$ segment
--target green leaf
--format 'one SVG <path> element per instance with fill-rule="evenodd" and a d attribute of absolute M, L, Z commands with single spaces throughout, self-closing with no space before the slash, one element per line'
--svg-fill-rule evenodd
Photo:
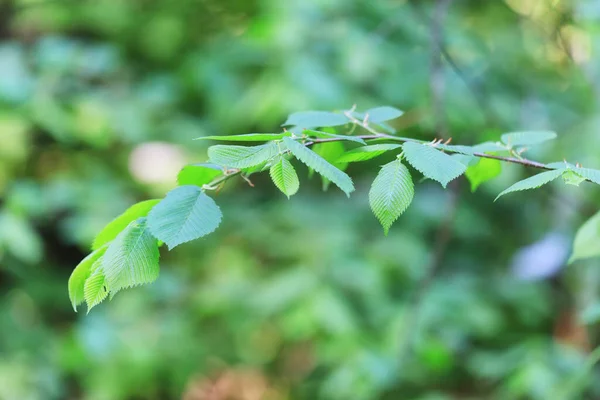
<path fill-rule="evenodd" d="M 286 136 L 290 136 L 290 132 L 285 132 L 281 133 L 262 133 L 242 134 L 238 135 L 214 136 L 207 136 L 199 137 L 193 140 L 205 140 L 228 141 L 246 142 L 263 141 L 268 141 L 277 140 L 281 139 Z"/>
<path fill-rule="evenodd" d="M 178 187 L 170 191 L 162 201 L 148 214 L 148 225 L 150 230 L 155 237 L 167 244 L 168 248 L 172 249 L 178 245 L 204 236 L 214 231 L 220 224 L 222 217 L 221 211 L 214 201 L 196 186 L 187 185 Z"/>
<path fill-rule="evenodd" d="M 507 152 L 508 148 L 504 147 L 498 143 L 492 142 L 484 142 L 471 147 L 477 153 L 490 153 Z"/>
<path fill-rule="evenodd" d="M 354 190 L 353 182 L 349 176 L 328 162 L 320 156 L 300 143 L 287 137 L 282 139 L 292 154 L 298 159 L 309 167 L 313 169 L 318 173 L 328 179 L 335 184 L 348 195 Z"/>
<path fill-rule="evenodd" d="M 302 132 L 310 137 L 319 138 L 325 138 L 323 139 L 334 138 L 350 141 L 358 143 L 365 145 L 367 143 L 363 139 L 355 136 L 344 135 L 340 135 L 326 132 L 311 130 L 307 129 Z"/>
<path fill-rule="evenodd" d="M 393 107 L 387 106 L 383 106 L 381 107 L 371 108 L 364 113 L 368 116 L 368 121 L 378 123 L 398 118 L 404 114 L 404 112 L 400 110 Z"/>
<path fill-rule="evenodd" d="M 433 147 L 440 150 L 442 150 L 465 155 L 473 155 L 476 151 L 475 147 L 460 145 L 452 145 L 438 144 Z"/>
<path fill-rule="evenodd" d="M 157 241 L 148 228 L 147 219 L 144 217 L 130 223 L 109 245 L 102 259 L 101 267 L 106 281 L 104 284 L 108 286 L 113 295 L 121 289 L 152 282 L 157 279 L 159 272 L 159 254 Z"/>
<path fill-rule="evenodd" d="M 313 151 L 335 167 L 336 168 L 342 171 L 346 170 L 348 166 L 348 163 L 338 162 L 338 158 L 345 152 L 345 148 L 342 142 L 326 142 L 316 144 L 312 147 L 312 151 Z M 330 180 L 322 176 L 321 175 L 322 183 L 322 187 L 325 192 L 327 190 L 331 182 Z M 309 177 L 311 177 L 315 170 L 309 169 Z"/>
<path fill-rule="evenodd" d="M 513 147 L 518 146 L 527 146 L 539 144 L 557 138 L 557 133 L 550 131 L 525 131 L 523 132 L 514 132 L 503 134 L 501 137 L 502 142 L 509 146 Z"/>
<path fill-rule="evenodd" d="M 201 187 L 205 184 L 208 184 L 223 173 L 222 167 L 215 164 L 207 163 L 199 163 L 197 164 L 187 165 L 180 171 L 177 177 L 177 181 L 179 186 L 188 185 L 195 185 Z"/>
<path fill-rule="evenodd" d="M 593 182 L 597 184 L 600 184 L 600 170 L 584 168 L 574 168 L 574 171 L 578 174 L 584 178 Z"/>
<path fill-rule="evenodd" d="M 403 145 L 404 154 L 408 162 L 416 169 L 422 173 L 428 178 L 438 181 L 445 188 L 449 182 L 463 174 L 466 170 L 466 166 L 453 158 L 447 154 L 443 153 L 428 145 L 408 142 Z"/>
<path fill-rule="evenodd" d="M 107 248 L 106 246 L 94 251 L 80 262 L 73 271 L 68 281 L 68 286 L 69 298 L 76 313 L 77 309 L 77 306 L 81 304 L 85 300 L 84 293 L 84 287 L 86 280 L 90 277 L 94 263 L 99 260 L 100 260 Z"/>
<path fill-rule="evenodd" d="M 554 180 L 562 175 L 566 171 L 564 168 L 559 170 L 553 170 L 540 173 L 531 177 L 518 182 L 502 192 L 496 197 L 495 201 L 502 196 L 511 192 L 527 190 L 538 188 Z"/>
<path fill-rule="evenodd" d="M 600 212 L 598 212 L 581 226 L 577 232 L 574 241 L 572 254 L 569 260 L 569 264 L 577 260 L 600 256 Z"/>
<path fill-rule="evenodd" d="M 278 148 L 276 142 L 270 142 L 266 144 L 257 146 L 218 145 L 212 146 L 208 149 L 209 160 L 216 164 L 232 168 L 246 168 L 258 165 L 267 161 L 278 154 Z"/>
<path fill-rule="evenodd" d="M 379 156 L 389 151 L 397 149 L 401 147 L 401 145 L 391 144 L 375 144 L 361 147 L 351 150 L 345 153 L 339 158 L 338 158 L 337 162 L 360 162 L 369 160 Z"/>
<path fill-rule="evenodd" d="M 380 222 L 386 235 L 394 221 L 406 210 L 412 201 L 414 194 L 414 185 L 410 173 L 400 160 L 395 160 L 383 166 L 372 184 L 369 194 L 369 200 L 372 211 Z"/>
<path fill-rule="evenodd" d="M 562 177 L 565 183 L 571 185 L 578 186 L 587 179 L 583 177 L 577 173 L 570 169 L 567 169 L 562 175 Z"/>
<path fill-rule="evenodd" d="M 280 157 L 280 159 L 272 165 L 269 172 L 272 180 L 277 188 L 283 192 L 288 198 L 296 193 L 299 188 L 299 181 L 297 173 L 291 163 L 283 157 Z"/>
<path fill-rule="evenodd" d="M 478 187 L 483 183 L 488 181 L 496 177 L 500 174 L 502 170 L 502 166 L 500 161 L 492 159 L 482 158 L 477 164 L 468 167 L 465 174 L 471 185 L 471 191 L 475 192 Z"/>
<path fill-rule="evenodd" d="M 328 127 L 344 125 L 350 122 L 348 118 L 345 115 L 336 113 L 321 111 L 306 111 L 304 112 L 299 112 L 291 114 L 283 125 L 284 126 L 298 126 L 302 128 L 307 128 Z"/>
<path fill-rule="evenodd" d="M 96 250 L 115 239 L 120 232 L 128 226 L 131 222 L 147 215 L 154 206 L 160 202 L 160 199 L 156 199 L 152 200 L 148 200 L 137 203 L 128 208 L 125 212 L 113 220 L 103 228 L 103 229 L 96 237 L 92 246 L 92 250 Z"/>
<path fill-rule="evenodd" d="M 103 271 L 100 265 L 103 259 L 99 259 L 94 266 L 95 269 L 90 277 L 85 282 L 84 291 L 84 295 L 87 306 L 87 312 L 89 313 L 93 307 L 99 304 L 108 296 L 109 292 Z"/>

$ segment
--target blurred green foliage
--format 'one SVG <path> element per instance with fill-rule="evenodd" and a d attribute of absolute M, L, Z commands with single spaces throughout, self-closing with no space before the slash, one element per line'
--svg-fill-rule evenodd
<path fill-rule="evenodd" d="M 453 136 L 453 143 L 470 144 L 496 139 L 501 132 L 525 129 L 552 129 L 560 133 L 557 141 L 532 152 L 532 157 L 558 161 L 564 158 L 600 168 L 600 6 L 596 0 L 414 1 L 382 0 L 135 0 L 1 0 L 0 9 L 0 399 L 229 399 L 550 399 L 567 390 L 573 398 L 600 398 L 600 383 L 588 375 L 587 353 L 598 344 L 598 261 L 591 259 L 562 269 L 574 230 L 598 209 L 600 194 L 592 186 L 576 189 L 553 187 L 492 202 L 495 195 L 528 172 L 517 166 L 504 167 L 501 175 L 472 194 L 464 180 L 449 193 L 430 183 L 421 184 L 414 204 L 384 238 L 367 205 L 367 190 L 381 160 L 369 162 L 370 167 L 350 165 L 358 189 L 349 201 L 337 191 L 322 193 L 316 177 L 288 202 L 263 176 L 252 180 L 256 188 L 229 186 L 220 196 L 225 222 L 212 236 L 162 255 L 160 279 L 153 285 L 121 293 L 88 316 L 73 313 L 66 292 L 67 278 L 101 228 L 135 201 L 164 196 L 184 164 L 205 161 L 207 143 L 190 141 L 197 136 L 278 131 L 286 115 L 293 111 L 390 104 L 407 111 L 397 124 L 403 135 L 427 139 Z M 210 388 L 225 394 L 207 398 Z"/>

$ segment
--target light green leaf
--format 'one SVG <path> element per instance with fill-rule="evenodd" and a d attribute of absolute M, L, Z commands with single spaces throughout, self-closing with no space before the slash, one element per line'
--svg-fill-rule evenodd
<path fill-rule="evenodd" d="M 345 115 L 336 113 L 321 111 L 307 111 L 303 112 L 299 112 L 291 114 L 283 125 L 284 126 L 297 126 L 303 128 L 330 127 L 343 125 L 349 123 L 348 119 Z"/>
<path fill-rule="evenodd" d="M 125 212 L 116 218 L 107 225 L 103 229 L 96 237 L 92 246 L 92 250 L 96 250 L 115 239 L 120 232 L 128 226 L 131 222 L 147 215 L 154 206 L 160 202 L 160 199 L 156 199 L 152 200 L 148 200 L 137 203 L 128 208 Z"/>
<path fill-rule="evenodd" d="M 550 131 L 525 131 L 523 132 L 514 132 L 503 134 L 501 137 L 502 142 L 509 146 L 513 147 L 518 146 L 527 146 L 539 144 L 557 138 L 557 133 Z"/>
<path fill-rule="evenodd" d="M 312 146 L 312 151 L 313 151 L 335 167 L 340 170 L 344 171 L 348 168 L 348 163 L 337 162 L 338 158 L 345 152 L 345 148 L 342 142 L 326 142 L 324 143 L 319 143 Z M 322 183 L 322 187 L 324 191 L 328 190 L 331 181 L 321 175 Z M 312 177 L 314 170 L 309 168 L 309 177 Z"/>
<path fill-rule="evenodd" d="M 196 186 L 181 186 L 170 191 L 162 201 L 148 214 L 148 225 L 150 230 L 155 237 L 167 244 L 168 248 L 172 249 L 178 245 L 204 236 L 214 231 L 221 222 L 222 216 L 220 209 L 211 198 Z"/>
<path fill-rule="evenodd" d="M 577 232 L 574 241 L 572 254 L 569 260 L 569 264 L 577 260 L 600 256 L 600 212 L 598 212 L 581 226 Z"/>
<path fill-rule="evenodd" d="M 223 173 L 222 167 L 215 164 L 207 163 L 199 163 L 197 164 L 187 165 L 180 171 L 177 177 L 177 181 L 179 186 L 188 185 L 195 185 L 201 187 L 205 184 L 209 184 L 214 179 Z"/>
<path fill-rule="evenodd" d="M 438 181 L 445 188 L 449 182 L 463 174 L 466 170 L 466 166 L 453 158 L 447 154 L 441 152 L 428 145 L 408 142 L 403 145 L 404 154 L 408 162 L 416 169 L 422 173 L 428 178 Z"/>
<path fill-rule="evenodd" d="M 351 150 L 345 153 L 339 158 L 338 158 L 337 162 L 357 162 L 366 161 L 372 159 L 381 155 L 389 151 L 397 149 L 401 147 L 401 145 L 391 144 L 375 144 L 361 147 Z"/>
<path fill-rule="evenodd" d="M 574 171 L 581 176 L 586 179 L 597 184 L 600 184 L 600 170 L 585 168 L 574 168 Z"/>
<path fill-rule="evenodd" d="M 380 107 L 372 108 L 366 111 L 365 114 L 368 115 L 368 121 L 378 123 L 398 118 L 404 114 L 404 112 L 400 110 L 390 106 L 382 106 Z"/>
<path fill-rule="evenodd" d="M 93 307 L 99 304 L 108 296 L 109 292 L 103 271 L 101 267 L 102 259 L 99 259 L 95 264 L 93 268 L 94 270 L 90 277 L 85 281 L 84 290 L 84 295 L 87 306 L 87 312 L 89 313 Z"/>
<path fill-rule="evenodd" d="M 348 195 L 354 190 L 353 182 L 349 176 L 328 162 L 323 158 L 302 144 L 287 137 L 282 139 L 292 154 L 298 159 L 309 167 L 313 169 L 318 173 L 328 179 L 335 184 Z"/>
<path fill-rule="evenodd" d="M 504 152 L 508 151 L 508 148 L 504 147 L 504 146 L 494 142 L 484 142 L 471 147 L 477 153 L 493 153 Z"/>
<path fill-rule="evenodd" d="M 583 177 L 577 173 L 570 169 L 568 169 L 563 173 L 562 177 L 565 183 L 571 185 L 578 186 L 587 179 Z"/>
<path fill-rule="evenodd" d="M 465 174 L 471 185 L 471 191 L 475 192 L 478 187 L 483 183 L 488 181 L 496 177 L 500 174 L 502 170 L 502 166 L 500 161 L 492 159 L 482 158 L 477 164 L 468 167 Z"/>
<path fill-rule="evenodd" d="M 565 169 L 561 169 L 559 170 L 553 170 L 540 173 L 531 177 L 518 182 L 502 192 L 496 197 L 495 201 L 502 196 L 511 192 L 527 190 L 538 188 L 554 180 L 562 175 Z"/>
<path fill-rule="evenodd" d="M 546 164 L 546 167 L 553 169 L 563 169 L 568 168 L 572 169 L 576 169 L 578 168 L 574 165 L 565 161 L 562 161 L 558 162 L 554 162 Z"/>
<path fill-rule="evenodd" d="M 235 135 L 219 136 L 209 136 L 199 137 L 193 140 L 205 140 L 228 141 L 246 142 L 263 141 L 269 141 L 281 139 L 285 136 L 290 136 L 290 132 L 285 132 L 281 133 L 256 133 Z"/>
<path fill-rule="evenodd" d="M 232 168 L 246 168 L 255 166 L 265 162 L 272 158 L 278 154 L 278 148 L 276 142 L 270 142 L 266 144 L 257 146 L 218 145 L 212 146 L 208 149 L 209 160 L 216 164 Z"/>
<path fill-rule="evenodd" d="M 77 306 L 81 304 L 85 300 L 84 293 L 84 287 L 86 280 L 90 277 L 94 263 L 100 259 L 108 247 L 105 246 L 94 251 L 81 261 L 73 271 L 68 281 L 68 286 L 69 298 L 76 313 L 77 310 Z"/>
<path fill-rule="evenodd" d="M 382 226 L 386 235 L 394 221 L 406 210 L 412 201 L 414 194 L 414 185 L 410 173 L 400 160 L 397 159 L 383 166 L 379 172 L 372 185 L 369 194 L 370 207 Z"/>
<path fill-rule="evenodd" d="M 459 154 L 468 155 L 473 155 L 476 151 L 475 147 L 460 145 L 452 145 L 438 144 L 434 146 L 430 146 L 437 149 Z"/>
<path fill-rule="evenodd" d="M 283 157 L 280 157 L 280 159 L 272 165 L 269 172 L 272 180 L 278 189 L 285 194 L 288 198 L 296 193 L 299 188 L 299 181 L 297 173 L 291 163 Z"/>
<path fill-rule="evenodd" d="M 367 143 L 363 139 L 355 136 L 344 135 L 340 135 L 326 132 L 311 130 L 307 129 L 302 132 L 310 137 L 319 138 L 325 138 L 323 139 L 334 138 L 350 141 L 358 143 L 365 145 Z"/>
<path fill-rule="evenodd" d="M 159 272 L 159 255 L 157 239 L 150 232 L 147 225 L 147 219 L 143 217 L 131 222 L 109 245 L 102 259 L 101 267 L 106 281 L 105 283 L 113 294 L 122 289 L 152 282 L 157 279 Z"/>

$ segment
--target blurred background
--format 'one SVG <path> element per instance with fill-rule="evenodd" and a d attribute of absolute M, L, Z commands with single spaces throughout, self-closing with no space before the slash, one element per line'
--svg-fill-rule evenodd
<path fill-rule="evenodd" d="M 202 135 L 277 132 L 289 112 L 392 105 L 407 112 L 392 124 L 404 135 L 427 140 L 452 137 L 457 145 L 497 140 L 503 131 L 552 128 L 560 138 L 529 152 L 528 157 L 548 162 L 566 160 L 600 168 L 600 3 L 596 0 L 94 0 L 0 0 L 0 399 L 183 399 L 187 400 L 382 399 L 600 399 L 600 381 L 592 377 L 600 316 L 598 259 L 565 266 L 575 229 L 600 208 L 600 190 L 588 184 L 578 188 L 557 184 L 538 191 L 511 195 L 492 203 L 498 192 L 533 172 L 519 166 L 505 165 L 501 175 L 472 193 L 464 177 L 445 191 L 430 181 L 418 185 L 414 203 L 385 237 L 368 207 L 367 192 L 382 159 L 349 167 L 358 189 L 349 200 L 335 188 L 322 193 L 319 179 L 303 176 L 301 193 L 287 201 L 264 176 L 253 175 L 254 189 L 242 181 L 230 184 L 216 199 L 223 209 L 224 223 L 214 234 L 168 253 L 162 249 L 161 276 L 155 284 L 126 291 L 87 314 L 73 312 L 67 296 L 67 278 L 88 251 L 93 237 L 105 224 L 136 201 L 161 197 L 175 185 L 176 173 L 187 163 L 205 161 L 208 143 L 191 140 Z"/>

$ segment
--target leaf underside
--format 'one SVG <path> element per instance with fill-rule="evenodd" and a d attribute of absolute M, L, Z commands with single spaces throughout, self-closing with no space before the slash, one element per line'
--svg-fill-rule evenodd
<path fill-rule="evenodd" d="M 90 313 L 91 309 L 102 302 L 108 296 L 109 292 L 106 285 L 105 278 L 102 268 L 100 266 L 103 260 L 98 260 L 97 265 L 95 270 L 92 274 L 86 281 L 84 287 L 84 293 L 85 299 L 87 306 L 87 312 Z"/>
<path fill-rule="evenodd" d="M 279 153 L 276 142 L 269 142 L 269 143 L 257 146 L 218 145 L 212 146 L 208 149 L 208 154 L 210 161 L 216 164 L 232 168 L 247 168 L 255 166 L 265 162 L 272 158 Z"/>
<path fill-rule="evenodd" d="M 462 163 L 456 160 L 449 155 L 442 152 L 428 145 L 416 143 L 408 142 L 403 145 L 404 154 L 408 162 L 416 169 L 428 178 L 438 181 L 445 188 L 449 182 L 463 174 L 466 170 L 466 166 Z"/>
<path fill-rule="evenodd" d="M 496 197 L 495 201 L 502 196 L 512 192 L 527 190 L 538 188 L 554 180 L 562 175 L 566 170 L 564 169 L 558 169 L 544 172 L 531 177 L 520 181 L 511 186 L 502 192 Z"/>

